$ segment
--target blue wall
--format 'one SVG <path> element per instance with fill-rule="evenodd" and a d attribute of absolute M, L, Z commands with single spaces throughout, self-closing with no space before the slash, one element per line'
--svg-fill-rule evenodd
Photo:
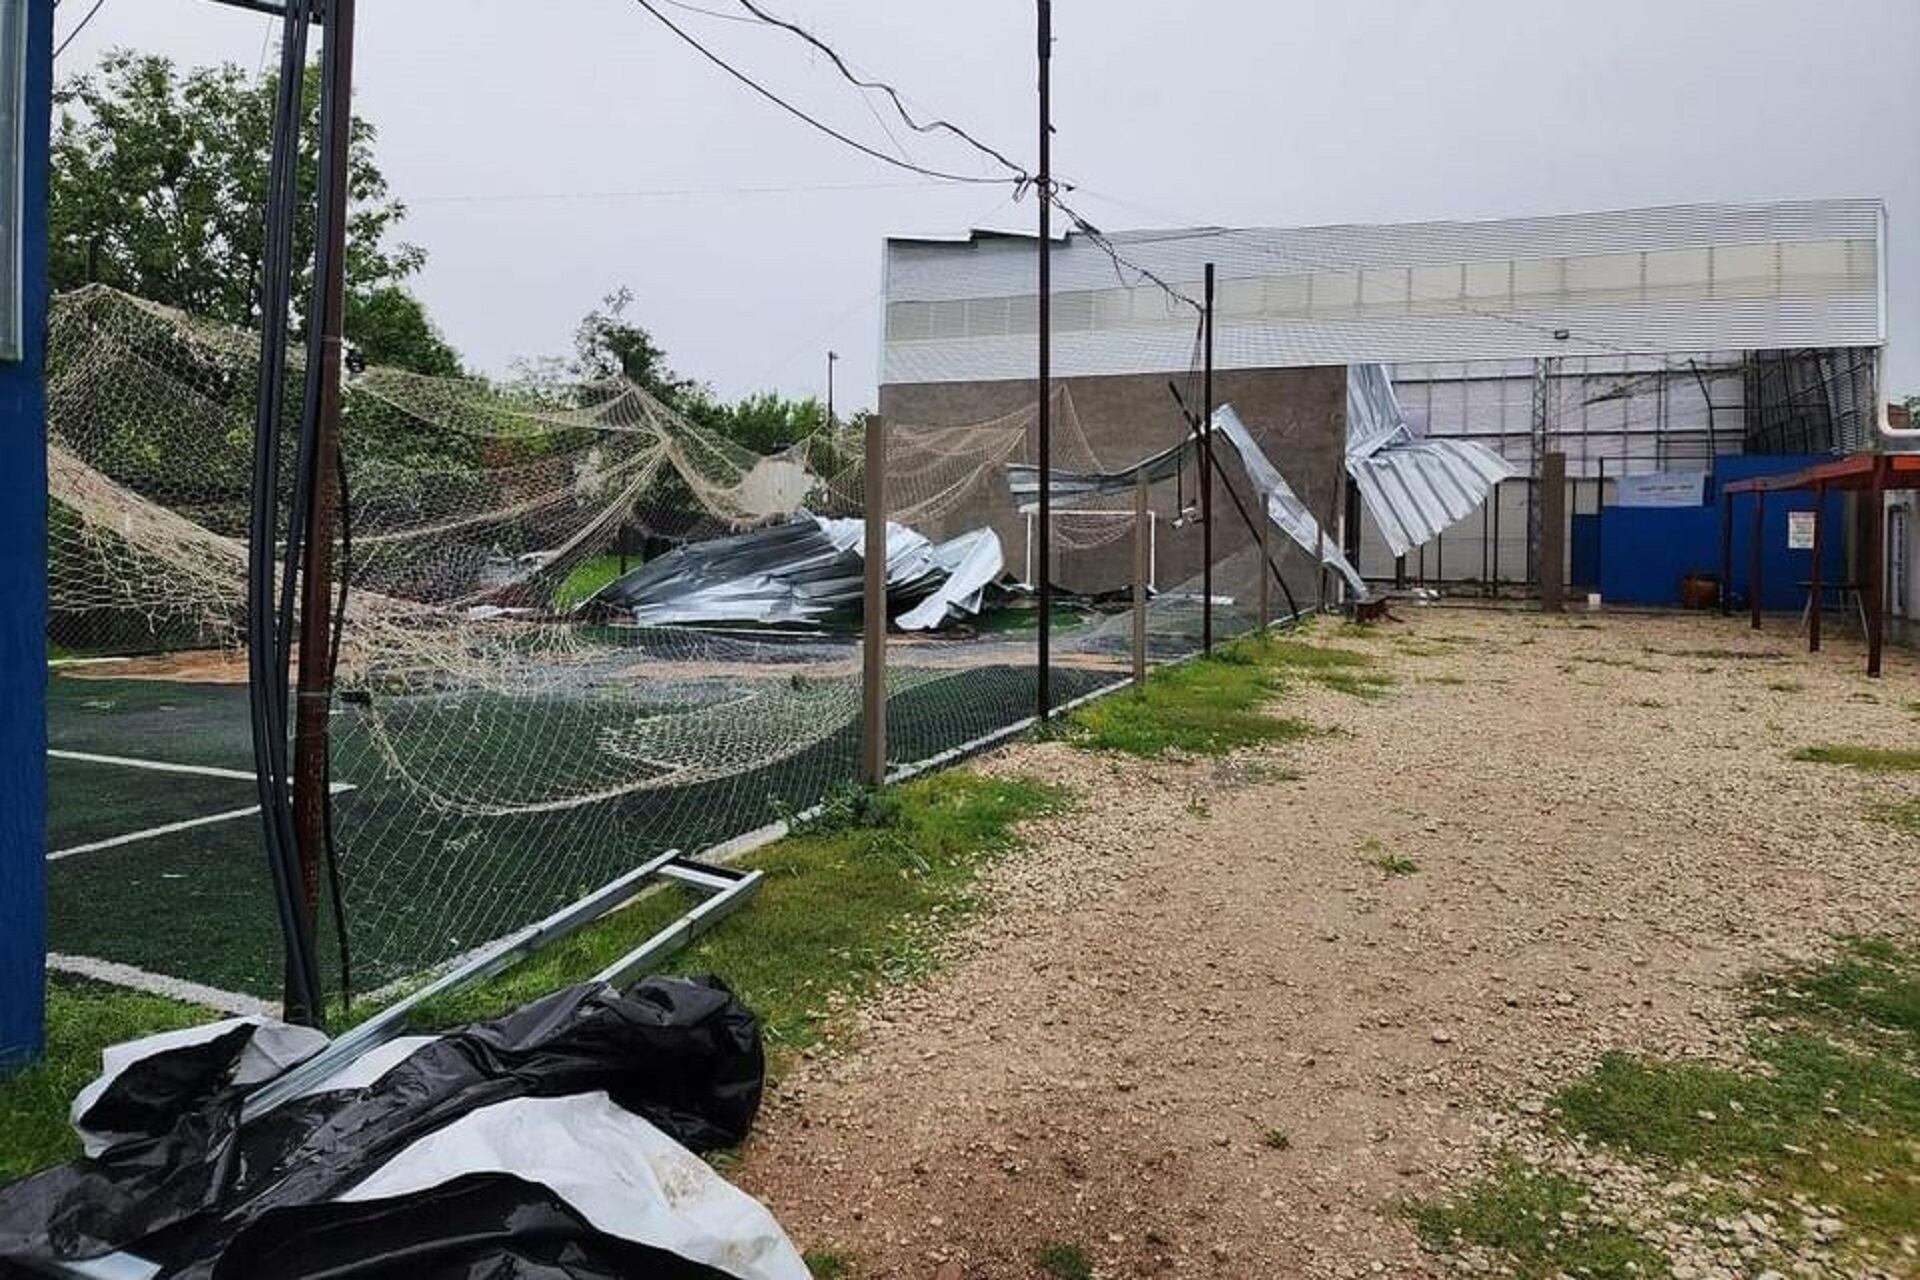
<path fill-rule="evenodd" d="M 44 835 L 46 786 L 45 687 L 46 675 L 46 479 L 43 367 L 46 306 L 46 198 L 53 0 L 29 0 L 23 179 L 23 362 L 0 364 L 0 770 L 0 1069 L 36 1055 L 42 1046 L 45 954 Z"/>
<path fill-rule="evenodd" d="M 1728 482 L 1757 475 L 1780 474 L 1832 459 L 1827 455 L 1754 455 L 1720 458 L 1708 485 L 1705 505 L 1687 508 L 1638 508 L 1607 506 L 1600 520 L 1600 590 L 1607 600 L 1621 603 L 1672 606 L 1680 603 L 1680 579 L 1693 572 L 1717 576 L 1721 573 L 1720 487 Z M 1763 609 L 1799 611 L 1806 597 L 1797 584 L 1811 577 L 1812 552 L 1787 549 L 1788 512 L 1813 510 L 1814 500 L 1811 490 L 1766 495 L 1763 532 Z M 1738 607 L 1746 607 L 1750 597 L 1752 495 L 1734 495 L 1731 598 Z M 1824 518 L 1823 577 L 1836 582 L 1844 575 L 1844 500 L 1840 494 L 1828 494 Z"/>

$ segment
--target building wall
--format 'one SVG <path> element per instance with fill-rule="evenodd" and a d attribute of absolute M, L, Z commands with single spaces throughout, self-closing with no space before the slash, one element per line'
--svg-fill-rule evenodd
<path fill-rule="evenodd" d="M 1270 459 L 1315 512 L 1336 510 L 1344 479 L 1346 369 L 1342 367 L 1237 371 L 1215 376 L 1216 402 L 1233 405 Z M 1172 379 L 1189 395 L 1188 372 L 1059 379 L 1070 406 L 1055 434 L 1055 467 L 1085 465 L 1069 435 L 1076 420 L 1101 469 L 1118 470 L 1181 441 L 1187 429 L 1166 384 Z M 1024 380 L 881 386 L 878 406 L 904 453 L 914 429 L 968 425 L 1019 412 L 1036 402 L 1036 383 Z M 1072 545 L 1099 540 L 1098 521 L 1068 517 L 1056 529 L 1055 583 L 1073 591 L 1117 591 L 1131 581 L 1131 542 L 1123 536 L 1076 552 Z M 1198 576 L 1202 567 L 1202 530 L 1191 521 L 1175 529 L 1182 499 L 1196 503 L 1196 468 L 1189 467 L 1182 481 L 1157 484 L 1149 497 L 1157 528 L 1157 584 L 1163 592 Z M 1249 482 L 1228 445 L 1221 443 L 1218 461 L 1221 483 L 1216 492 L 1214 563 L 1239 560 L 1216 581 L 1216 594 L 1250 591 L 1253 537 L 1236 511 L 1229 487 L 1236 490 L 1252 516 L 1258 513 Z M 921 532 L 942 537 L 988 522 L 1000 534 L 1012 573 L 1023 574 L 1028 522 L 1016 512 L 1004 485 L 983 485 L 980 498 Z M 1312 602 L 1319 575 L 1302 551 L 1276 539 L 1275 557 L 1302 608 Z M 1091 500 L 1087 508 L 1118 513 L 1131 507 L 1131 495 L 1118 494 Z M 1035 460 L 1035 443 L 1030 430 L 1024 460 Z"/>

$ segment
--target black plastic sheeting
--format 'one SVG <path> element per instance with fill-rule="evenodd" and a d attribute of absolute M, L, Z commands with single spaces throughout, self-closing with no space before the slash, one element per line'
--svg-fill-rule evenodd
<path fill-rule="evenodd" d="M 759 1109 L 765 1067 L 758 1022 L 717 978 L 648 978 L 624 993 L 591 983 L 563 990 L 497 1020 L 456 1030 L 414 1052 L 365 1090 L 327 1092 L 288 1104 L 242 1128 L 238 1120 L 245 1091 L 227 1085 L 247 1038 L 237 1031 L 167 1055 L 172 1065 L 129 1074 L 108 1093 L 117 1131 L 153 1134 L 0 1189 L 0 1275 L 12 1264 L 87 1258 L 123 1250 L 151 1259 L 166 1277 L 450 1277 L 492 1280 L 525 1277 L 719 1276 L 718 1270 L 598 1232 L 546 1188 L 501 1174 L 457 1178 L 426 1193 L 385 1201 L 331 1203 L 417 1140 L 480 1108 L 517 1098 L 554 1097 L 600 1090 L 695 1153 L 735 1145 L 745 1138 Z"/>

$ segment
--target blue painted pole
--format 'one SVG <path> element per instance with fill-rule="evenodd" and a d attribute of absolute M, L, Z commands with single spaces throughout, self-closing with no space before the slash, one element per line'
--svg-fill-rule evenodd
<path fill-rule="evenodd" d="M 20 360 L 0 360 L 0 697 L 0 1071 L 37 1058 L 44 1044 L 46 726 L 45 717 L 47 594 L 47 487 L 43 366 L 47 300 L 47 238 L 46 197 L 50 119 L 53 0 L 0 0 L 0 8 L 24 6 L 26 48 L 20 110 Z"/>

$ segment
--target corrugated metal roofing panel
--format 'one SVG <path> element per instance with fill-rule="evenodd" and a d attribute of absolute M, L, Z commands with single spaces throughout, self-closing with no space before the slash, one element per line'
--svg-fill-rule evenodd
<path fill-rule="evenodd" d="M 1880 254 L 1883 208 L 1877 200 L 1827 200 L 1748 205 L 1702 205 L 1470 223 L 1130 233 L 1111 237 L 1129 259 L 1180 285 L 1197 281 L 1207 260 L 1218 263 L 1221 279 L 1215 363 L 1224 370 L 1314 365 L 1877 345 L 1884 333 Z M 957 244 L 890 242 L 887 257 L 888 321 L 882 379 L 887 384 L 1016 379 L 1034 376 L 1034 249 L 1031 240 L 996 238 Z M 1055 363 L 1061 377 L 1184 370 L 1192 358 L 1195 319 L 1189 310 L 1119 274 L 1104 252 L 1081 235 L 1055 251 Z"/>

